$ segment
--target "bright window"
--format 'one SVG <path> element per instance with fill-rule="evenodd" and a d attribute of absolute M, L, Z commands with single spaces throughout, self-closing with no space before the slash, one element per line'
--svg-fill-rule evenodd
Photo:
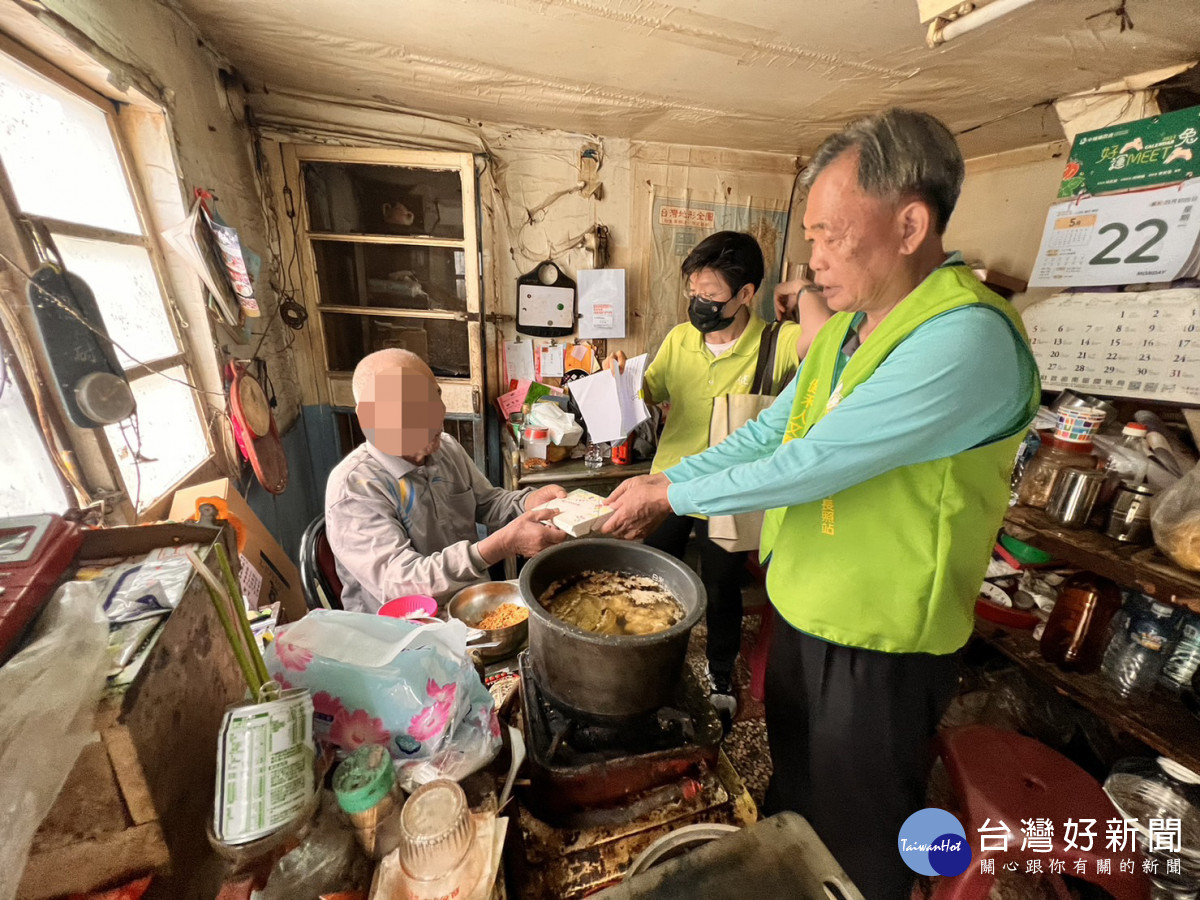
<path fill-rule="evenodd" d="M 140 512 L 162 497 L 211 456 L 211 445 L 189 367 L 163 286 L 155 244 L 147 233 L 113 120 L 115 108 L 111 102 L 82 88 L 76 91 L 0 53 L 0 160 L 22 215 L 43 225 L 65 267 L 86 281 L 94 293 L 108 332 L 135 396 L 138 410 L 129 419 L 103 429 L 126 494 Z M 14 405 L 10 411 L 0 406 L 0 422 L 21 412 Z M 37 442 L 17 444 L 35 456 Z M 36 423 L 25 410 L 27 426 Z"/>

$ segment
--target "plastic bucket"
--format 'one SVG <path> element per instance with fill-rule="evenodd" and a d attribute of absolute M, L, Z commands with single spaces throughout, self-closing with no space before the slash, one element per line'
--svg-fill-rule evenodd
<path fill-rule="evenodd" d="M 387 601 L 379 610 L 380 615 L 398 618 L 419 618 L 436 616 L 438 609 L 438 603 L 434 598 L 426 595 L 411 595 Z"/>

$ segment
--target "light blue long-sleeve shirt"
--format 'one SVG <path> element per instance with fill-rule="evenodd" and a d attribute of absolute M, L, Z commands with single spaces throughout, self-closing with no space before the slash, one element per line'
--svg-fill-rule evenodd
<path fill-rule="evenodd" d="M 872 375 L 810 429 L 803 439 L 782 443 L 803 369 L 768 409 L 717 445 L 666 470 L 669 503 L 676 514 L 722 515 L 797 505 L 818 500 L 897 468 L 951 456 L 1008 434 L 1025 424 L 1027 398 L 1037 376 L 1034 366 L 1018 349 L 1017 340 L 1003 316 L 987 307 L 969 306 L 953 309 L 918 326 L 878 367 Z M 833 380 L 835 384 L 848 358 L 843 355 Z M 852 325 L 857 330 L 865 316 L 860 312 Z"/>

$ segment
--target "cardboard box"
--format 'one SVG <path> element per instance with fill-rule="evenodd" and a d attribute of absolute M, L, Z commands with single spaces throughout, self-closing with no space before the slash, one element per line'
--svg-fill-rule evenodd
<path fill-rule="evenodd" d="M 245 539 L 240 555 L 242 568 L 240 578 L 243 594 L 253 607 L 260 608 L 281 600 L 281 620 L 288 622 L 299 620 L 307 611 L 298 569 L 227 478 L 176 490 L 169 515 L 172 520 L 185 521 L 195 517 L 198 499 L 215 497 L 224 502 L 230 515 L 240 523 Z"/>
<path fill-rule="evenodd" d="M 552 524 L 574 537 L 581 537 L 599 529 L 613 513 L 613 509 L 604 505 L 603 498 L 587 490 L 576 489 L 569 492 L 565 498 L 553 500 L 541 505 L 537 509 L 554 509 L 560 512 L 551 520 Z"/>

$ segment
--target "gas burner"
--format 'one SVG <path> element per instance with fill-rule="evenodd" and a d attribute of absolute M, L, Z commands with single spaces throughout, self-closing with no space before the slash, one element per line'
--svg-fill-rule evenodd
<path fill-rule="evenodd" d="M 554 705 L 539 688 L 526 652 L 519 657 L 522 682 L 522 712 L 531 769 L 531 785 L 526 798 L 529 808 L 552 823 L 581 822 L 581 810 L 594 810 L 583 819 L 595 817 L 595 808 L 612 808 L 612 814 L 599 814 L 601 818 L 620 818 L 623 807 L 632 818 L 645 804 L 646 798 L 654 789 L 664 796 L 674 790 L 684 797 L 690 789 L 686 782 L 701 780 L 715 764 L 722 735 L 721 722 L 698 681 L 687 668 L 671 704 L 642 716 L 614 722 L 602 721 Z"/>

